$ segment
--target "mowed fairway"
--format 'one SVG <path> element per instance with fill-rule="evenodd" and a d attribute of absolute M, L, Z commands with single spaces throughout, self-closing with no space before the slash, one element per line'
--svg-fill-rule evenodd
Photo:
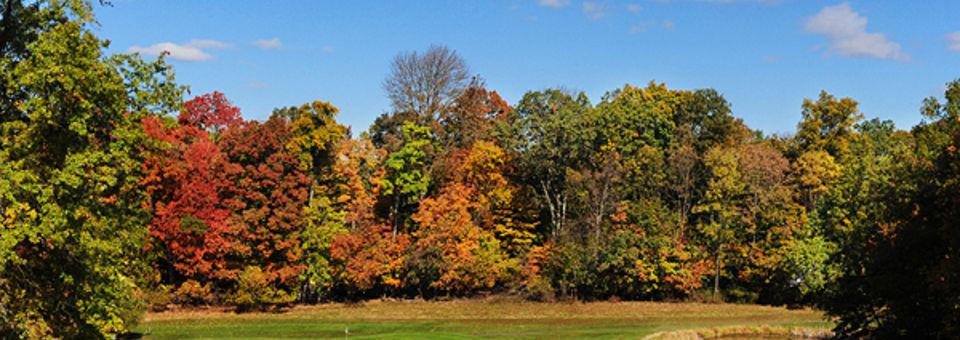
<path fill-rule="evenodd" d="M 237 313 L 210 311 L 180 311 L 148 314 L 137 330 L 150 339 L 211 338 L 346 338 L 425 338 L 448 339 L 483 337 L 539 338 L 599 337 L 603 338 L 640 337 L 662 331 L 733 326 L 758 326 L 762 325 L 813 328 L 830 327 L 820 312 L 809 310 L 789 310 L 782 308 L 750 305 L 636 302 L 546 303 L 462 300 L 445 302 L 403 301 L 371 301 L 359 304 L 331 304 L 296 307 L 282 313 Z"/>

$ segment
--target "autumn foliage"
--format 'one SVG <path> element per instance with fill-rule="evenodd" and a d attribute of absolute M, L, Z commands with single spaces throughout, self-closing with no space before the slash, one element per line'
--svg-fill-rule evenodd
<path fill-rule="evenodd" d="M 860 119 L 853 102 L 823 94 L 818 102 L 805 101 L 802 139 L 758 138 L 729 113 L 728 104 L 713 91 L 674 91 L 659 83 L 643 88 L 627 86 L 610 94 L 594 108 L 585 97 L 552 90 L 530 93 L 513 109 L 493 91 L 469 87 L 434 118 L 401 112 L 378 120 L 368 133 L 354 139 L 333 119 L 338 110 L 325 101 L 278 110 L 266 122 L 244 121 L 221 94 L 204 95 L 187 102 L 177 122 L 157 116 L 143 121 L 144 132 L 156 141 L 143 164 L 147 175 L 141 183 L 151 199 L 150 250 L 162 283 L 175 288 L 180 303 L 228 303 L 246 307 L 388 296 L 405 297 L 469 296 L 483 293 L 514 293 L 534 300 L 615 298 L 724 300 L 817 305 L 821 294 L 852 294 L 832 285 L 852 265 L 832 258 L 839 251 L 878 251 L 855 248 L 861 237 L 880 237 L 856 228 L 874 207 L 857 205 L 857 195 L 892 195 L 879 183 L 858 183 L 857 170 L 892 175 L 896 165 L 876 152 L 902 152 L 903 138 L 876 121 L 850 125 Z M 824 129 L 817 119 L 839 122 Z"/>
<path fill-rule="evenodd" d="M 923 105 L 924 122 L 907 132 L 879 119 L 865 121 L 856 101 L 822 92 L 816 100 L 803 100 L 796 136 L 768 135 L 745 126 L 719 91 L 670 89 L 666 84 L 624 85 L 592 103 L 585 93 L 554 89 L 527 92 L 513 107 L 476 77 L 470 81 L 465 62 L 445 46 L 398 56 L 385 87 L 394 106 L 363 133 L 337 123 L 338 108 L 324 100 L 277 109 L 262 120 L 245 119 L 225 95 L 214 91 L 182 102 L 186 89 L 174 83 L 172 68 L 161 60 L 149 63 L 130 55 L 103 56 L 106 45 L 88 29 L 94 22 L 89 4 L 76 0 L 7 8 L 4 16 L 26 17 L 24 33 L 11 34 L 17 48 L 0 51 L 0 226 L 0 338 L 105 338 L 129 331 L 145 308 L 164 309 L 169 305 L 234 305 L 241 311 L 307 303 L 389 297 L 425 299 L 511 293 L 532 300 L 651 299 L 744 302 L 820 307 L 835 319 L 837 336 L 857 338 L 957 338 L 960 333 L 960 236 L 956 227 L 960 214 L 960 80 L 948 84 L 943 99 L 927 98 Z"/>
<path fill-rule="evenodd" d="M 149 175 L 144 178 L 145 190 L 150 197 L 154 216 L 149 225 L 151 237 L 155 240 L 150 246 L 164 256 L 159 263 L 162 273 L 187 279 L 210 280 L 222 279 L 230 276 L 230 269 L 225 262 L 225 257 L 232 245 L 236 231 L 231 220 L 233 211 L 227 200 L 227 191 L 231 186 L 224 174 L 237 171 L 236 166 L 232 164 L 203 127 L 205 121 L 193 120 L 187 125 L 173 124 L 160 118 L 150 118 L 143 123 L 147 134 L 163 143 L 159 150 L 154 150 L 144 163 L 145 172 Z M 196 113 L 185 110 L 180 117 L 192 116 Z"/>

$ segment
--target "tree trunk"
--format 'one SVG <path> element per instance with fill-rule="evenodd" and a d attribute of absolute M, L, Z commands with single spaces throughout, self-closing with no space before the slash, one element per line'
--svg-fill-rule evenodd
<path fill-rule="evenodd" d="M 596 246 L 599 247 L 602 222 L 603 222 L 603 217 L 605 213 L 607 196 L 608 196 L 609 184 L 605 181 L 602 187 L 601 192 L 599 199 L 599 208 L 595 215 L 594 230 L 594 241 Z M 593 256 L 597 255 L 596 248 Z"/>
<path fill-rule="evenodd" d="M 560 214 L 559 218 L 561 231 L 565 226 L 565 220 L 567 204 L 567 196 L 568 195 L 564 194 L 562 196 L 562 200 Z"/>
<path fill-rule="evenodd" d="M 554 198 L 551 194 L 546 181 L 540 181 L 541 187 L 542 192 L 543 190 L 543 196 L 548 205 L 550 211 L 550 215 L 552 228 L 551 232 L 553 237 L 556 238 L 557 235 L 560 228 L 557 218 L 557 208 L 553 201 Z"/>
<path fill-rule="evenodd" d="M 721 252 L 719 246 L 715 256 L 715 265 L 716 269 L 715 274 L 713 292 L 713 296 L 714 302 L 719 302 L 719 283 L 721 267 L 720 262 L 720 254 Z"/>
<path fill-rule="evenodd" d="M 391 216 L 392 214 L 392 239 L 395 243 L 397 237 L 398 229 L 398 218 L 400 203 L 399 197 L 396 197 L 394 203 L 392 210 Z"/>

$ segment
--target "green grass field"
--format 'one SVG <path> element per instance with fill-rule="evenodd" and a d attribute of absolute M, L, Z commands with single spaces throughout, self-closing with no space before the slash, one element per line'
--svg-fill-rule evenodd
<path fill-rule="evenodd" d="M 763 325 L 810 328 L 827 328 L 829 324 L 819 312 L 750 305 L 634 302 L 542 303 L 473 300 L 443 302 L 403 301 L 372 301 L 359 304 L 332 304 L 297 307 L 281 313 L 238 313 L 200 310 L 150 313 L 136 330 L 149 339 L 218 338 L 346 338 L 383 339 L 414 338 L 452 339 L 484 337 L 537 338 L 637 338 L 660 332 L 688 329 L 701 329 L 736 326 L 750 327 Z"/>

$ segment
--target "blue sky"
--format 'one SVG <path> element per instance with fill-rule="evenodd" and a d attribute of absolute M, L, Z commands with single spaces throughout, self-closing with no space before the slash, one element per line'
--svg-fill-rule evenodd
<path fill-rule="evenodd" d="M 858 100 L 866 116 L 892 120 L 901 128 L 908 128 L 921 120 L 918 111 L 922 98 L 942 94 L 945 83 L 960 76 L 960 1 L 671 0 L 595 1 L 559 0 L 451 1 L 192 1 L 114 0 L 111 7 L 97 6 L 98 35 L 111 41 L 110 51 L 151 54 L 170 49 L 179 82 L 189 85 L 194 95 L 221 90 L 251 119 L 265 119 L 274 107 L 296 105 L 318 99 L 329 101 L 342 110 L 338 120 L 352 126 L 355 134 L 366 129 L 376 117 L 390 108 L 381 86 L 392 58 L 399 52 L 425 49 L 432 44 L 443 44 L 461 53 L 474 73 L 486 79 L 488 85 L 514 104 L 526 91 L 557 87 L 585 91 L 595 103 L 606 92 L 628 83 L 642 85 L 654 80 L 679 89 L 716 88 L 732 103 L 733 113 L 755 128 L 771 133 L 792 132 L 800 116 L 802 98 L 815 98 L 821 89 Z"/>

